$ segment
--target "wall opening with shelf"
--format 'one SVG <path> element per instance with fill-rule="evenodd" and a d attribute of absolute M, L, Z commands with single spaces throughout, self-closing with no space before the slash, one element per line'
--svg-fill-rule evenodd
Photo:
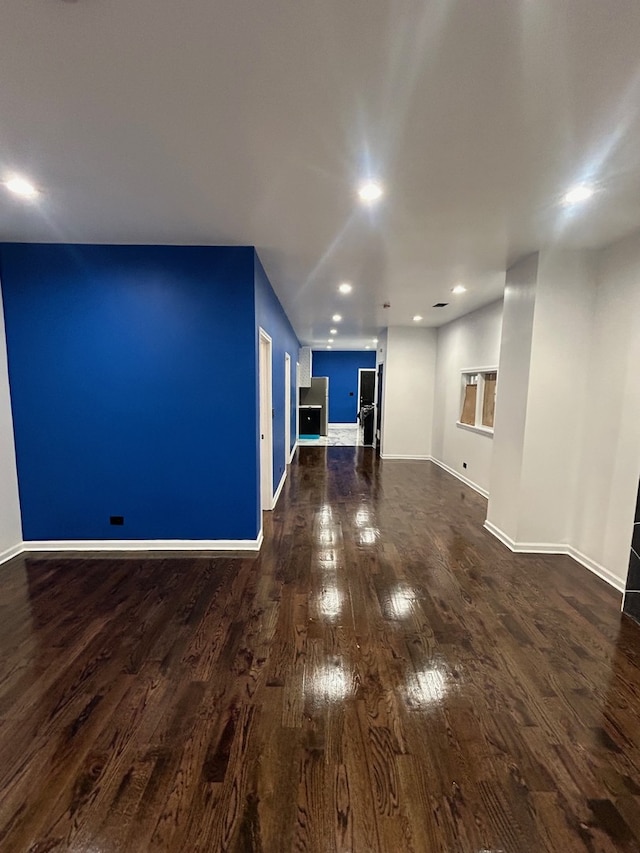
<path fill-rule="evenodd" d="M 461 401 L 458 425 L 467 428 L 491 434 L 493 433 L 496 395 L 497 387 L 497 367 L 474 368 L 461 370 Z"/>

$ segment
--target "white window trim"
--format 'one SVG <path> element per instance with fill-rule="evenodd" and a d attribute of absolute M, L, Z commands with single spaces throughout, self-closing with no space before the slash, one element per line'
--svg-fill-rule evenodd
<path fill-rule="evenodd" d="M 475 424 L 468 424 L 457 421 L 456 426 L 466 430 L 487 436 L 492 437 L 494 433 L 494 428 L 483 425 L 482 421 L 484 394 L 484 376 L 488 373 L 498 373 L 498 366 L 482 366 L 482 367 L 461 368 L 461 389 L 463 395 L 466 384 L 464 380 L 465 376 L 476 374 L 478 375 L 478 390 L 476 396 L 476 401 Z M 461 412 L 462 397 L 458 409 Z"/>

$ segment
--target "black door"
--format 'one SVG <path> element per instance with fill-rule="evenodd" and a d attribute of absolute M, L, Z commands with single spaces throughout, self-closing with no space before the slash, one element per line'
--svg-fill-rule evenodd
<path fill-rule="evenodd" d="M 375 376 L 375 369 L 367 370 L 360 370 L 360 393 L 359 410 L 365 405 L 372 405 L 374 402 Z"/>

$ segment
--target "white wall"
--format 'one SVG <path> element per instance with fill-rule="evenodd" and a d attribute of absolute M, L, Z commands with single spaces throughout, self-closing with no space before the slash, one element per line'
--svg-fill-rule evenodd
<path fill-rule="evenodd" d="M 22 541 L 21 521 L 18 490 L 11 409 L 9 389 L 5 332 L 1 293 L 0 290 L 0 561 L 12 555 L 13 551 Z"/>
<path fill-rule="evenodd" d="M 538 255 L 534 254 L 522 260 L 507 271 L 498 377 L 487 521 L 512 539 L 516 539 L 525 426 L 527 414 L 527 401 L 538 264 Z"/>
<path fill-rule="evenodd" d="M 522 543 L 571 544 L 573 503 L 581 497 L 575 493 L 581 457 L 588 359 L 594 318 L 594 303 L 596 280 L 596 253 L 588 251 L 551 249 L 540 253 L 537 280 L 521 481 L 519 515 L 516 540 Z"/>
<path fill-rule="evenodd" d="M 381 455 L 385 458 L 426 458 L 431 456 L 432 450 L 436 348 L 436 333 L 433 329 L 396 327 L 390 327 L 387 332 L 384 356 L 382 438 Z"/>
<path fill-rule="evenodd" d="M 439 328 L 437 332 L 437 349 L 433 441 L 433 458 L 467 479 L 486 495 L 489 489 L 493 436 L 475 433 L 457 425 L 460 416 L 461 396 L 461 371 L 470 368 L 498 366 L 502 323 L 503 301 L 500 300 Z M 467 462 L 467 468 L 463 469 L 463 462 Z"/>
<path fill-rule="evenodd" d="M 640 232 L 600 252 L 590 355 L 586 370 L 588 383 L 587 402 L 584 414 L 584 435 L 577 482 L 572 532 L 573 544 L 578 550 L 608 570 L 622 583 L 626 580 L 637 490 L 640 473 L 640 263 Z"/>

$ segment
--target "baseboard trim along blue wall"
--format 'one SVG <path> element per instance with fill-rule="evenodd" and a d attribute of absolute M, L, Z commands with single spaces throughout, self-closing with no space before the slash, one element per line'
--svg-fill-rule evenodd
<path fill-rule="evenodd" d="M 262 312 L 285 316 L 267 279 L 256 282 L 256 254 L 253 247 L 112 246 L 47 244 L 2 244 L 0 259 L 24 543 L 78 543 L 139 542 L 142 548 L 154 542 L 174 544 L 241 543 L 240 547 L 256 547 L 261 532 L 257 446 L 257 288 L 262 290 Z M 294 373 L 298 340 L 272 323 L 275 351 L 290 346 Z M 275 405 L 276 411 L 284 423 L 284 406 Z M 277 431 L 274 425 L 274 461 Z"/>
<path fill-rule="evenodd" d="M 329 380 L 329 422 L 334 423 L 355 423 L 357 418 L 358 404 L 358 372 L 359 368 L 368 369 L 375 369 L 376 363 L 376 351 L 345 351 L 335 350 L 329 351 L 313 350 L 312 369 L 314 378 L 327 376 Z"/>

